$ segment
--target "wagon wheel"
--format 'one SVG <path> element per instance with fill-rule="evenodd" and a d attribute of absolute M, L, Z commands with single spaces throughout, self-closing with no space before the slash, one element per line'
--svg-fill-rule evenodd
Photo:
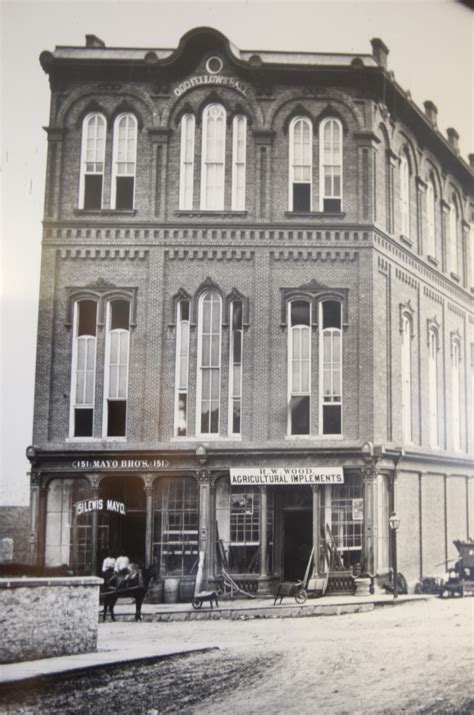
<path fill-rule="evenodd" d="M 465 582 L 461 581 L 459 593 L 461 598 L 464 597 L 464 583 Z"/>
<path fill-rule="evenodd" d="M 192 601 L 192 604 L 193 608 L 198 610 L 199 609 L 202 607 L 202 601 L 196 599 Z"/>
<path fill-rule="evenodd" d="M 307 598 L 307 591 L 303 588 L 301 588 L 295 592 L 295 601 L 299 604 L 303 604 L 306 602 Z"/>

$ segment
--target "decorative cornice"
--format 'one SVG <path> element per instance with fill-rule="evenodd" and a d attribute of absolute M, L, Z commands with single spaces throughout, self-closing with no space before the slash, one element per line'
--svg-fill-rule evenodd
<path fill-rule="evenodd" d="M 198 260 L 233 261 L 252 260 L 254 256 L 254 250 L 211 248 L 207 249 L 193 248 L 177 248 L 173 249 L 166 249 L 166 255 L 169 260 Z"/>
<path fill-rule="evenodd" d="M 327 261 L 336 262 L 355 261 L 358 257 L 358 251 L 318 250 L 295 248 L 294 249 L 274 250 L 270 251 L 270 255 L 275 262 L 280 261 L 319 261 L 323 262 Z"/>
<path fill-rule="evenodd" d="M 148 255 L 148 249 L 138 248 L 120 248 L 106 247 L 102 248 L 88 247 L 83 247 L 77 248 L 70 247 L 58 249 L 59 256 L 63 259 L 113 259 L 126 260 L 145 259 Z"/>

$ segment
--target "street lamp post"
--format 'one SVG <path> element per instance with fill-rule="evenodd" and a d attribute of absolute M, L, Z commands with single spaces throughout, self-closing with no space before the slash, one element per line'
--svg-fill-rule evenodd
<path fill-rule="evenodd" d="M 389 518 L 389 525 L 392 530 L 393 534 L 393 553 L 394 561 L 393 565 L 394 571 L 394 588 L 393 593 L 394 599 L 398 598 L 398 589 L 397 548 L 397 531 L 400 525 L 400 518 L 394 510 Z"/>

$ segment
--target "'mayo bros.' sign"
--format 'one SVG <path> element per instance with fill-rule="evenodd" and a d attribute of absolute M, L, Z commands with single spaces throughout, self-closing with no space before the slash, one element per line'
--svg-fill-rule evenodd
<path fill-rule="evenodd" d="M 96 511 L 105 511 L 119 514 L 126 515 L 126 508 L 124 503 L 113 499 L 104 499 L 95 498 L 79 501 L 74 504 L 74 510 L 75 516 L 80 516 L 80 515 Z"/>
<path fill-rule="evenodd" d="M 343 467 L 280 467 L 276 468 L 268 467 L 263 468 L 259 467 L 253 468 L 230 468 L 230 475 L 231 484 L 236 486 L 261 485 L 303 485 L 340 484 L 344 483 Z"/>

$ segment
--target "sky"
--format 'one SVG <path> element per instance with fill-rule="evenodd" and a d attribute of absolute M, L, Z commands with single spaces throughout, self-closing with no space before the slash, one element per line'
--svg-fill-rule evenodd
<path fill-rule="evenodd" d="M 381 37 L 390 50 L 388 64 L 400 86 L 411 91 L 412 99 L 421 107 L 427 98 L 438 106 L 438 126 L 444 134 L 448 127 L 457 128 L 463 158 L 474 151 L 474 92 L 473 87 L 474 13 L 457 0 L 308 0 L 304 2 L 285 0 L 224 0 L 204 2 L 117 0 L 87 1 L 0 0 L 1 24 L 1 73 L 0 92 L 2 169 L 1 176 L 0 355 L 0 505 L 28 505 L 28 463 L 24 451 L 32 441 L 32 428 L 36 334 L 47 141 L 43 127 L 49 123 L 49 83 L 37 60 L 42 50 L 53 50 L 56 45 L 85 45 L 85 34 L 96 34 L 109 46 L 175 48 L 183 34 L 194 27 L 205 25 L 221 30 L 238 48 L 253 50 L 285 50 L 326 52 L 371 53 L 370 38 Z"/>

